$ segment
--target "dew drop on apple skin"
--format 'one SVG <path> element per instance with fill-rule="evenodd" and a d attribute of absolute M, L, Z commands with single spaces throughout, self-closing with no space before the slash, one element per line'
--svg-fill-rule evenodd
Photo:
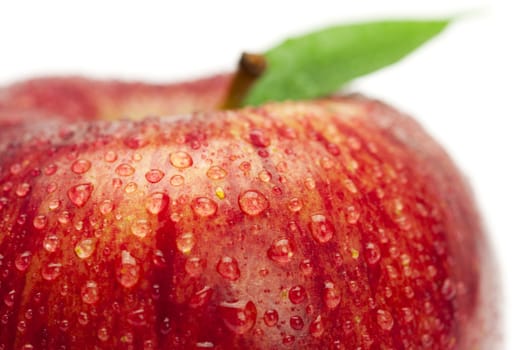
<path fill-rule="evenodd" d="M 84 184 L 79 184 L 70 188 L 67 193 L 70 200 L 76 207 L 80 208 L 84 206 L 90 198 L 93 191 L 95 187 L 90 183 L 82 183 Z"/>
<path fill-rule="evenodd" d="M 128 251 L 122 251 L 121 260 L 117 267 L 117 280 L 123 287 L 130 288 L 136 285 L 139 279 L 139 274 L 140 270 L 136 260 Z"/>
<path fill-rule="evenodd" d="M 99 292 L 97 283 L 93 281 L 87 281 L 81 289 L 81 298 L 83 302 L 87 304 L 92 305 L 98 302 L 99 298 Z"/>
<path fill-rule="evenodd" d="M 290 317 L 289 323 L 291 328 L 295 330 L 299 330 L 303 329 L 304 325 L 304 321 L 303 320 L 300 316 L 296 315 L 294 315 Z"/>
<path fill-rule="evenodd" d="M 146 198 L 146 209 L 149 213 L 153 215 L 157 215 L 160 213 L 168 206 L 169 202 L 169 196 L 164 193 L 159 192 L 155 192 L 150 195 Z"/>
<path fill-rule="evenodd" d="M 175 187 L 181 186 L 183 185 L 185 180 L 183 176 L 181 175 L 173 175 L 170 180 L 170 184 Z"/>
<path fill-rule="evenodd" d="M 42 242 L 42 246 L 47 252 L 52 253 L 56 251 L 58 247 L 59 239 L 58 241 L 58 236 L 52 233 L 50 233 L 45 236 L 43 241 Z"/>
<path fill-rule="evenodd" d="M 197 277 L 201 275 L 206 267 L 206 260 L 202 258 L 198 257 L 191 257 L 186 260 L 185 265 L 185 270 L 188 275 L 192 277 Z"/>
<path fill-rule="evenodd" d="M 290 301 L 294 304 L 299 304 L 305 301 L 307 297 L 307 295 L 306 291 L 304 287 L 300 285 L 297 285 L 289 289 L 288 296 Z"/>
<path fill-rule="evenodd" d="M 203 306 L 208 303 L 211 298 L 213 294 L 213 290 L 210 286 L 205 286 L 196 292 L 190 297 L 189 304 L 190 308 L 198 308 Z"/>
<path fill-rule="evenodd" d="M 15 266 L 18 271 L 23 272 L 27 270 L 31 261 L 32 256 L 31 252 L 27 251 L 25 251 L 18 255 L 15 259 Z"/>
<path fill-rule="evenodd" d="M 294 197 L 289 200 L 287 204 L 287 208 L 292 212 L 297 212 L 301 210 L 303 205 L 302 200 L 299 198 Z"/>
<path fill-rule="evenodd" d="M 309 226 L 311 232 L 313 237 L 317 242 L 321 243 L 325 243 L 329 241 L 333 238 L 334 232 L 334 227 L 331 221 L 327 219 L 324 215 L 320 214 L 316 214 L 311 216 Z"/>
<path fill-rule="evenodd" d="M 137 219 L 132 223 L 131 228 L 131 233 L 137 237 L 142 238 L 143 238 L 147 235 L 152 231 L 150 224 L 147 219 Z"/>
<path fill-rule="evenodd" d="M 244 306 L 240 302 L 234 303 L 221 303 L 219 306 L 219 313 L 226 327 L 232 331 L 237 334 L 244 334 L 254 327 L 257 316 L 257 310 L 255 305 L 252 301 L 248 301 Z"/>
<path fill-rule="evenodd" d="M 90 257 L 93 253 L 95 249 L 95 239 L 91 238 L 87 238 L 87 239 L 80 240 L 77 244 L 74 249 L 76 255 L 81 259 L 86 259 Z"/>
<path fill-rule="evenodd" d="M 219 166 L 211 166 L 208 170 L 206 174 L 209 179 L 214 180 L 218 180 L 222 179 L 227 176 L 227 171 L 221 167 Z"/>
<path fill-rule="evenodd" d="M 97 337 L 100 341 L 105 342 L 108 340 L 110 335 L 108 329 L 105 327 L 100 327 L 97 332 Z"/>
<path fill-rule="evenodd" d="M 76 174 L 82 174 L 88 171 L 91 167 L 91 162 L 87 160 L 83 159 L 79 159 L 74 162 L 73 163 L 71 166 L 71 171 Z"/>
<path fill-rule="evenodd" d="M 135 327 L 141 327 L 146 325 L 147 323 L 145 312 L 146 311 L 142 308 L 138 308 L 128 313 L 127 318 L 127 323 Z"/>
<path fill-rule="evenodd" d="M 112 201 L 108 199 L 104 200 L 100 203 L 98 208 L 100 213 L 103 215 L 107 215 L 113 211 L 114 207 L 114 205 Z"/>
<path fill-rule="evenodd" d="M 264 323 L 269 327 L 272 327 L 276 325 L 279 319 L 279 315 L 277 311 L 274 309 L 270 309 L 265 312 L 263 316 Z"/>
<path fill-rule="evenodd" d="M 366 261 L 371 265 L 378 263 L 381 258 L 381 253 L 379 247 L 374 243 L 370 242 L 366 244 L 364 254 Z"/>
<path fill-rule="evenodd" d="M 47 224 L 47 217 L 44 215 L 37 215 L 33 220 L 33 227 L 38 230 L 41 230 L 45 228 Z"/>
<path fill-rule="evenodd" d="M 325 306 L 329 309 L 334 309 L 340 304 L 341 300 L 341 293 L 340 291 L 335 285 L 332 281 L 325 281 L 324 286 L 323 295 L 323 299 Z"/>
<path fill-rule="evenodd" d="M 274 240 L 267 252 L 268 257 L 272 260 L 279 263 L 285 264 L 291 261 L 294 254 L 293 248 L 290 241 L 285 238 Z"/>
<path fill-rule="evenodd" d="M 251 216 L 255 216 L 261 213 L 269 207 L 269 203 L 267 198 L 260 192 L 256 190 L 248 190 L 241 193 L 238 198 L 238 203 L 241 210 L 246 214 Z"/>
<path fill-rule="evenodd" d="M 9 308 L 11 308 L 14 304 L 16 295 L 16 291 L 13 289 L 4 295 L 4 304 Z"/>
<path fill-rule="evenodd" d="M 213 215 L 217 212 L 218 206 L 214 201 L 207 197 L 198 197 L 193 199 L 190 205 L 193 212 L 197 215 L 201 217 L 208 217 Z"/>
<path fill-rule="evenodd" d="M 135 172 L 135 168 L 129 164 L 127 163 L 123 163 L 119 165 L 118 165 L 115 171 L 117 175 L 125 177 L 133 175 Z"/>
<path fill-rule="evenodd" d="M 62 264 L 58 263 L 54 262 L 56 263 L 50 263 L 46 265 L 42 268 L 41 273 L 42 278 L 48 281 L 52 281 L 56 279 L 60 275 L 62 267 Z"/>
<path fill-rule="evenodd" d="M 309 331 L 312 336 L 316 338 L 317 338 L 321 337 L 324 332 L 324 327 L 321 316 L 319 314 L 312 322 L 309 327 Z"/>
<path fill-rule="evenodd" d="M 181 253 L 185 254 L 189 254 L 192 250 L 196 243 L 195 235 L 191 232 L 181 233 L 176 239 L 176 242 L 177 248 Z"/>
<path fill-rule="evenodd" d="M 15 194 L 19 197 L 23 197 L 27 196 L 27 195 L 31 189 L 31 185 L 25 182 L 18 185 L 15 191 Z"/>
<path fill-rule="evenodd" d="M 182 151 L 176 151 L 178 152 L 174 152 L 169 155 L 169 160 L 172 166 L 179 169 L 184 169 L 189 167 L 193 165 L 193 160 L 191 156 L 186 152 Z"/>
<path fill-rule="evenodd" d="M 237 260 L 227 256 L 223 256 L 219 261 L 216 267 L 217 272 L 224 278 L 231 281 L 237 281 L 240 277 L 240 271 Z"/>
<path fill-rule="evenodd" d="M 385 331 L 390 331 L 394 325 L 394 321 L 392 316 L 390 312 L 385 310 L 380 309 L 378 310 L 377 311 L 377 322 L 380 328 Z"/>
<path fill-rule="evenodd" d="M 145 175 L 146 180 L 151 183 L 157 183 L 161 181 L 165 175 L 164 172 L 158 169 L 150 169 Z"/>

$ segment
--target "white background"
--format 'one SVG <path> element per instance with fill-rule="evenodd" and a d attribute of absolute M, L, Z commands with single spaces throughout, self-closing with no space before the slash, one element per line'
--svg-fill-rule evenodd
<path fill-rule="evenodd" d="M 524 6 L 521 1 L 487 0 L 393 1 L 315 1 L 315 6 L 303 1 L 178 1 L 166 2 L 152 1 L 135 6 L 131 1 L 116 2 L 91 0 L 83 3 L 70 1 L 3 2 L 0 6 L 0 86 L 28 77 L 55 74 L 82 74 L 91 76 L 159 81 L 170 81 L 233 69 L 241 51 L 262 51 L 286 37 L 329 24 L 377 18 L 463 15 L 463 19 L 454 24 L 441 36 L 401 63 L 355 82 L 351 88 L 383 99 L 416 116 L 449 151 L 470 180 L 476 194 L 500 263 L 503 283 L 505 308 L 505 334 L 507 349 L 524 349 L 523 320 L 525 301 L 525 184 L 525 109 L 522 102 L 525 98 L 525 54 L 520 50 L 525 44 Z"/>

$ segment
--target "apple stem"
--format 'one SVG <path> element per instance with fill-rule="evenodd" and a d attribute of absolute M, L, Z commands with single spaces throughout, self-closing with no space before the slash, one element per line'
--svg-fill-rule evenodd
<path fill-rule="evenodd" d="M 224 103 L 221 107 L 223 109 L 233 109 L 241 107 L 244 99 L 251 87 L 260 76 L 262 75 L 266 68 L 266 60 L 264 56 L 259 54 L 243 53 L 239 62 L 238 68 L 233 79 Z"/>

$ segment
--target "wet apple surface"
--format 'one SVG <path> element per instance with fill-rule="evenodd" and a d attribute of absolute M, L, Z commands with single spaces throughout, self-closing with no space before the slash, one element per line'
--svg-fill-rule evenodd
<path fill-rule="evenodd" d="M 163 89 L 176 92 L 165 99 L 148 93 L 148 86 L 119 85 L 84 80 L 74 95 L 56 87 L 79 86 L 78 80 L 36 81 L 2 90 L 0 100 L 0 349 L 108 349 L 239 348 L 262 349 L 294 348 L 373 349 L 458 349 L 490 348 L 495 332 L 493 261 L 467 184 L 445 152 L 409 117 L 380 102 L 356 95 L 303 102 L 284 102 L 237 110 L 214 110 L 224 96 L 229 75 Z M 151 117 L 140 120 L 103 121 L 129 116 L 128 107 L 139 113 L 147 109 L 156 113 L 181 116 Z M 103 94 L 118 90 L 119 100 Z"/>

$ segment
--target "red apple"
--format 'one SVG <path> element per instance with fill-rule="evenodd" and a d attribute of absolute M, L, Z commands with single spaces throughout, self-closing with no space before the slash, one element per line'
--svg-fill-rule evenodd
<path fill-rule="evenodd" d="M 492 257 L 467 183 L 445 152 L 414 120 L 379 101 L 356 95 L 310 101 L 267 104 L 260 107 L 225 111 L 217 110 L 231 80 L 228 75 L 190 83 L 168 86 L 93 81 L 81 79 L 43 79 L 13 85 L 0 91 L 0 349 L 281 349 L 492 349 L 497 335 L 496 282 Z M 180 115 L 145 119 L 141 116 Z M 138 120 L 111 120 L 124 116 Z"/>

